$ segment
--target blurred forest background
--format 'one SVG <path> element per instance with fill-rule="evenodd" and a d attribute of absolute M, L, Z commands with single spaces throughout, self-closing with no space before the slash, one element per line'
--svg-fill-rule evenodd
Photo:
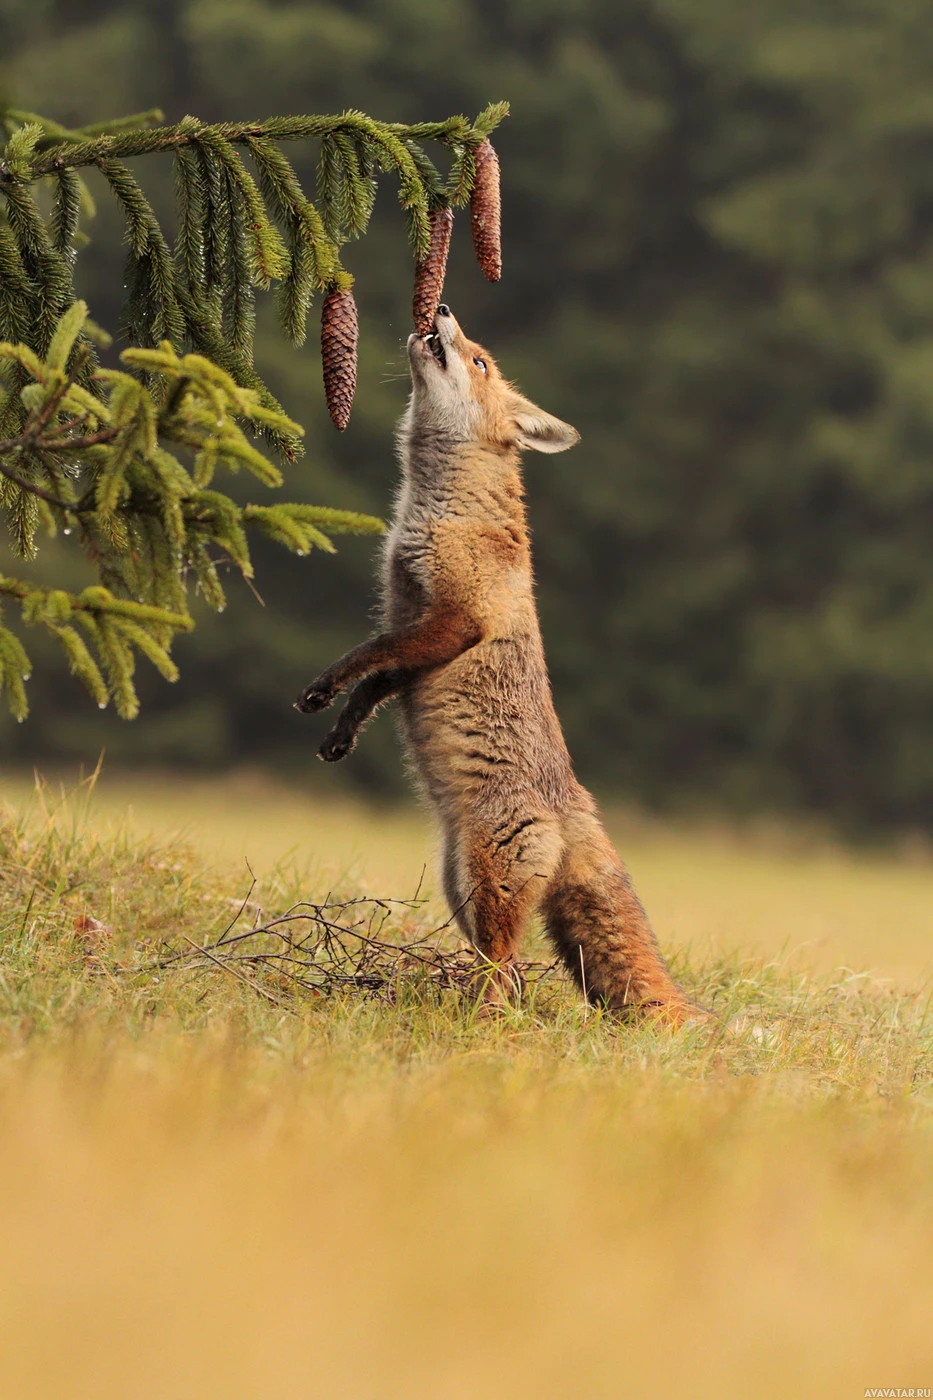
<path fill-rule="evenodd" d="M 0 0 L 0 87 L 9 101 L 74 126 L 158 105 L 173 122 L 189 112 L 209 121 L 357 107 L 388 120 L 436 119 L 507 97 L 514 113 L 495 138 L 503 162 L 504 282 L 489 288 L 473 263 L 466 217 L 458 220 L 446 300 L 532 398 L 577 426 L 584 441 L 572 454 L 526 463 L 543 626 L 559 711 L 582 776 L 600 789 L 663 807 L 682 804 L 819 813 L 850 828 L 933 824 L 933 10 L 926 0 L 409 0 Z M 344 791 L 350 782 L 391 793 L 402 783 L 391 724 L 374 725 L 349 764 L 323 771 L 312 756 L 325 727 L 291 711 L 299 687 L 364 633 L 373 593 L 373 541 L 344 540 L 336 559 L 256 551 L 262 607 L 244 585 L 232 587 L 231 607 L 176 644 L 180 683 L 142 676 L 143 716 L 130 725 L 98 712 L 38 635 L 27 640 L 37 664 L 26 726 L 0 721 L 2 761 L 96 759 L 193 767 L 260 762 Z M 350 430 L 338 437 L 324 409 L 315 336 L 301 353 L 282 342 L 268 317 L 257 343 L 257 362 L 289 413 L 307 426 L 307 455 L 288 475 L 289 498 L 388 514 L 395 480 L 390 431 L 406 400 L 412 264 L 391 191 L 383 190 L 368 238 L 347 250 L 361 313 L 361 382 Z M 121 304 L 121 219 L 104 189 L 78 282 L 98 321 L 115 330 Z M 161 213 L 170 211 L 171 161 L 149 158 L 135 168 Z M 38 565 L 76 582 L 78 565 L 55 543 L 45 546 Z M 296 145 L 289 152 L 307 175 L 316 153 Z"/>

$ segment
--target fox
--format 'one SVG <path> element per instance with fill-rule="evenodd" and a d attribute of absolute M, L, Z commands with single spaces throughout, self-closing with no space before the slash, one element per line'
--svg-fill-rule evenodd
<path fill-rule="evenodd" d="M 403 743 L 412 770 L 440 828 L 442 885 L 453 917 L 476 952 L 483 971 L 481 999 L 494 1004 L 520 996 L 517 955 L 524 930 L 537 910 L 553 945 L 585 999 L 623 1017 L 651 1014 L 676 1026 L 706 1017 L 672 977 L 633 885 L 598 816 L 595 800 L 576 778 L 552 698 L 535 600 L 531 548 L 521 470 L 522 452 L 560 453 L 579 442 L 575 428 L 537 407 L 504 378 L 489 351 L 466 337 L 446 303 L 439 305 L 431 332 L 407 339 L 412 394 L 396 434 L 402 480 L 382 559 L 380 631 L 335 661 L 301 692 L 295 708 L 307 714 L 323 710 L 349 689 L 346 706 L 318 750 L 322 761 L 337 762 L 351 753 L 364 726 L 384 703 L 398 699 Z"/>

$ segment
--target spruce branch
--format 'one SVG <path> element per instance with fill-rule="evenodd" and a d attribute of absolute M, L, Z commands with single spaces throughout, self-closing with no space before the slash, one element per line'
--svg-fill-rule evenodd
<path fill-rule="evenodd" d="M 139 709 L 133 678 L 137 654 L 144 656 L 170 681 L 178 674 L 170 653 L 172 637 L 194 626 L 187 606 L 192 581 L 216 610 L 226 603 L 216 564 L 224 555 L 246 580 L 253 574 L 247 531 L 253 528 L 302 555 L 315 548 L 333 553 L 332 533 L 378 533 L 384 525 L 374 517 L 298 503 L 242 506 L 210 484 L 218 468 L 245 470 L 268 489 L 282 485 L 282 471 L 254 445 L 251 435 L 264 429 L 297 439 L 302 428 L 216 362 L 195 352 L 180 354 L 167 339 L 157 346 L 123 350 L 121 369 L 97 368 L 93 394 L 77 382 L 88 308 L 75 301 L 54 326 L 44 359 L 25 343 L 0 342 L 0 364 L 25 380 L 19 394 L 23 422 L 17 435 L 0 439 L 0 514 L 5 514 L 17 553 L 30 557 L 39 525 L 74 533 L 101 581 L 78 594 L 38 587 L 14 578 L 0 577 L 0 594 L 19 606 L 23 624 L 43 627 L 61 642 L 71 669 L 101 706 L 112 699 L 121 715 L 131 719 Z M 28 655 L 12 632 L 0 627 L 0 680 L 15 716 L 25 716 Z"/>
<path fill-rule="evenodd" d="M 159 124 L 164 121 L 164 114 L 160 108 L 155 108 L 100 123 L 91 124 L 77 129 L 69 129 L 44 116 L 17 109 L 8 109 L 0 115 L 0 122 L 9 129 L 14 126 L 39 125 L 45 136 L 54 140 L 80 141 L 97 136 Z"/>
<path fill-rule="evenodd" d="M 170 650 L 173 638 L 193 626 L 188 604 L 192 587 L 216 610 L 226 603 L 218 566 L 224 560 L 247 581 L 253 574 L 248 537 L 255 530 L 298 553 L 333 550 L 332 535 L 382 531 L 377 518 L 305 503 L 239 504 L 217 487 L 218 471 L 247 471 L 266 489 L 280 487 L 283 473 L 258 445 L 258 438 L 288 463 L 301 452 L 302 429 L 285 414 L 252 363 L 256 292 L 273 288 L 281 329 L 296 344 L 303 343 L 312 298 L 323 293 L 328 404 L 338 426 L 346 427 L 355 379 L 356 322 L 352 275 L 341 264 L 341 248 L 369 226 L 380 174 L 392 174 L 417 264 L 422 270 L 436 224 L 471 197 L 480 149 L 508 107 L 493 103 L 472 124 L 464 115 L 418 124 L 381 123 L 359 111 L 210 125 L 190 116 L 166 126 L 158 110 L 74 130 L 22 109 L 0 109 L 0 339 L 0 511 L 15 554 L 32 558 L 39 528 L 75 537 L 97 581 L 77 594 L 0 576 L 0 603 L 59 639 L 70 668 L 100 706 L 113 701 L 123 717 L 138 713 L 134 671 L 141 654 L 169 681 L 178 675 Z M 122 321 L 129 341 L 117 368 L 102 367 L 96 350 L 111 343 L 75 294 L 73 274 L 82 221 L 93 216 L 93 202 L 80 172 L 97 168 L 124 215 L 128 293 Z M 161 152 L 173 155 L 178 222 L 174 239 L 168 239 L 129 160 Z M 0 684 L 17 719 L 27 714 L 28 655 L 16 633 L 0 624 Z M 319 141 L 314 200 L 310 199 L 281 144 L 298 140 Z M 423 148 L 428 141 L 443 148 L 447 176 Z M 35 198 L 41 181 L 52 198 Z"/>
<path fill-rule="evenodd" d="M 398 178 L 398 196 L 417 264 L 423 264 L 431 245 L 432 217 L 438 209 L 467 202 L 476 173 L 475 155 L 508 108 L 493 103 L 472 123 L 462 115 L 431 123 L 383 123 L 353 109 L 333 116 L 276 117 L 265 121 L 205 124 L 191 115 L 170 126 L 149 124 L 156 113 L 74 131 L 25 111 L 0 111 L 0 125 L 8 135 L 0 166 L 0 334 L 11 340 L 25 339 L 30 326 L 38 326 L 38 353 L 43 354 L 54 323 L 74 298 L 72 267 L 81 211 L 88 199 L 78 171 L 92 166 L 100 170 L 122 210 L 126 224 L 128 298 L 122 324 L 128 339 L 138 346 L 156 345 L 163 339 L 208 355 L 263 398 L 270 409 L 280 408 L 253 367 L 254 290 L 273 287 L 281 330 L 295 343 L 303 343 L 313 293 L 349 289 L 352 279 L 339 261 L 342 244 L 365 233 L 373 208 L 379 174 L 392 173 Z M 167 151 L 175 155 L 178 230 L 172 247 L 127 159 Z M 307 197 L 280 143 L 302 139 L 319 140 L 315 203 Z M 47 228 L 29 187 L 46 178 L 55 186 L 53 218 Z M 262 431 L 270 446 L 289 462 L 301 451 L 297 439 L 267 425 Z M 446 181 L 422 145 L 432 141 L 445 148 L 451 165 Z M 256 169 L 255 178 L 237 148 L 241 147 Z"/>
<path fill-rule="evenodd" d="M 472 124 L 462 115 L 439 122 L 408 124 L 379 122 L 354 109 L 335 116 L 276 117 L 265 121 L 225 122 L 207 126 L 189 117 L 177 125 L 106 132 L 76 140 L 71 136 L 58 138 L 56 144 L 38 152 L 30 163 L 30 179 L 36 179 L 67 166 L 72 169 L 100 164 L 101 159 L 125 159 L 178 148 L 182 145 L 198 143 L 205 131 L 233 145 L 268 136 L 275 141 L 311 139 L 338 133 L 367 136 L 381 142 L 435 141 L 450 148 L 466 144 L 475 149 L 507 115 L 509 104 L 499 103 L 488 106 Z M 0 182 L 11 177 L 0 175 Z"/>

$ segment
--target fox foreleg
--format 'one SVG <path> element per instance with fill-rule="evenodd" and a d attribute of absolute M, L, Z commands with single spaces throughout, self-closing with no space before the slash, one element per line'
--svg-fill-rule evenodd
<path fill-rule="evenodd" d="M 357 684 L 349 696 L 347 703 L 334 727 L 324 739 L 318 751 L 319 758 L 326 762 L 336 762 L 348 755 L 355 746 L 359 733 L 379 706 L 395 696 L 404 688 L 413 674 L 412 670 L 393 669 L 376 672 Z"/>
<path fill-rule="evenodd" d="M 329 667 L 301 693 L 294 707 L 303 713 L 312 713 L 329 707 L 339 693 L 371 673 L 377 671 L 422 669 L 448 663 L 478 642 L 482 634 L 477 622 L 458 613 L 430 614 L 419 623 L 394 633 L 382 634 L 354 648 Z"/>

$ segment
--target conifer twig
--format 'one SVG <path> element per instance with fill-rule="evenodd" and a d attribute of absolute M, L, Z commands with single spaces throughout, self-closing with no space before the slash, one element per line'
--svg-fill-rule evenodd
<path fill-rule="evenodd" d="M 275 285 L 280 328 L 296 344 L 303 343 L 311 298 L 323 292 L 328 406 L 339 428 L 347 425 L 355 378 L 356 322 L 351 275 L 339 262 L 342 245 L 367 230 L 380 173 L 397 175 L 399 201 L 418 266 L 424 265 L 436 211 L 466 202 L 476 177 L 476 154 L 508 108 L 491 104 L 473 123 L 463 116 L 413 124 L 379 122 L 359 111 L 208 124 L 190 116 L 166 126 L 157 110 L 74 130 L 25 110 L 0 109 L 0 227 L 0 508 L 16 555 L 33 558 L 39 527 L 74 535 L 101 582 L 77 595 L 3 578 L 0 594 L 19 603 L 23 624 L 42 627 L 60 640 L 70 666 L 101 707 L 112 698 L 124 718 L 139 710 L 133 676 L 139 654 L 148 658 L 168 681 L 178 676 L 169 652 L 174 634 L 192 628 L 187 599 L 192 582 L 215 610 L 226 605 L 219 569 L 227 562 L 249 583 L 253 572 L 248 531 L 259 531 L 302 556 L 314 548 L 333 553 L 332 534 L 381 532 L 384 524 L 372 516 L 296 502 L 241 505 L 214 485 L 218 469 L 246 470 L 268 489 L 282 485 L 282 472 L 255 443 L 261 436 L 281 461 L 292 463 L 301 451 L 302 429 L 287 416 L 252 364 L 256 290 Z M 131 343 L 118 369 L 101 367 L 96 348 L 110 343 L 75 294 L 73 267 L 80 222 L 94 207 L 79 171 L 96 166 L 123 212 L 128 254 L 124 330 Z M 174 155 L 179 222 L 172 247 L 128 159 L 162 151 Z M 29 658 L 16 635 L 0 623 L 0 682 L 18 719 L 25 717 Z M 280 145 L 306 137 L 320 141 L 313 203 Z M 451 161 L 446 179 L 421 146 L 429 140 L 445 147 Z M 51 213 L 32 187 L 48 176 L 53 188 Z"/>
<path fill-rule="evenodd" d="M 63 133 L 58 141 L 68 143 L 43 150 L 30 162 L 29 177 L 35 179 L 64 168 L 79 168 L 98 164 L 103 160 L 121 160 L 195 144 L 213 135 L 233 144 L 244 144 L 267 136 L 277 141 L 305 139 L 337 134 L 359 134 L 372 138 L 383 134 L 397 141 L 437 141 L 447 145 L 466 145 L 476 149 L 489 133 L 481 124 L 486 112 L 473 125 L 462 115 L 439 122 L 411 124 L 377 122 L 360 112 L 348 111 L 335 116 L 301 116 L 260 121 L 224 122 L 208 125 L 188 117 L 180 124 L 112 133 L 76 139 L 79 133 Z M 0 183 L 10 182 L 14 177 L 8 168 L 6 174 L 0 173 Z M 505 104 L 496 104 L 498 120 L 505 113 L 497 111 Z"/>
<path fill-rule="evenodd" d="M 24 445 L 24 439 L 7 442 L 0 441 L 0 474 L 8 481 L 19 489 L 26 492 L 63 511 L 72 511 L 77 513 L 79 507 L 74 503 L 61 500 L 37 485 L 20 477 L 6 466 L 2 459 L 3 454 L 8 450 Z"/>

